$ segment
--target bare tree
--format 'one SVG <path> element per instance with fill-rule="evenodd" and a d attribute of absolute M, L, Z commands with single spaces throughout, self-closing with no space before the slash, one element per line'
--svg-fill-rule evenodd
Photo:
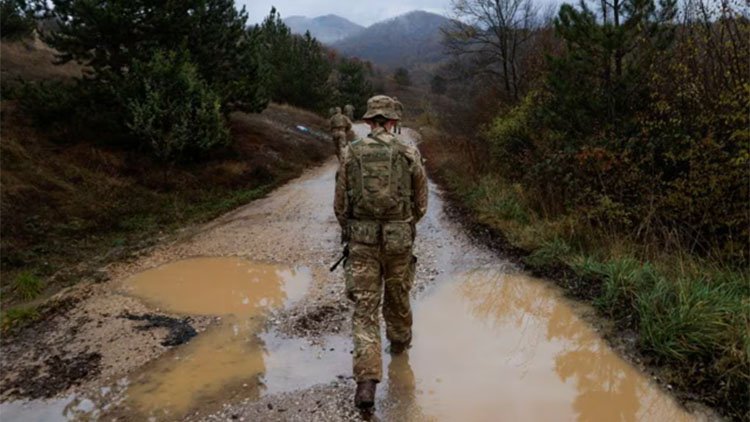
<path fill-rule="evenodd" d="M 521 83 L 524 76 L 520 67 L 520 59 L 524 46 L 534 35 L 541 22 L 538 18 L 540 9 L 530 0 L 452 0 L 450 6 L 453 19 L 451 24 L 443 29 L 444 44 L 448 52 L 460 62 L 470 61 L 475 74 L 491 75 L 499 80 L 506 94 L 511 98 L 517 100 L 521 93 Z"/>

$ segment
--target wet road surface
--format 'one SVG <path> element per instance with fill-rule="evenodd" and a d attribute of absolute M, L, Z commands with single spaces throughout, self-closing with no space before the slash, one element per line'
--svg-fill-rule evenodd
<path fill-rule="evenodd" d="M 352 407 L 350 305 L 343 296 L 343 271 L 331 274 L 326 268 L 337 259 L 339 233 L 332 211 L 335 162 L 329 162 L 261 199 L 193 231 L 177 242 L 162 246 L 136 261 L 110 267 L 113 280 L 90 300 L 129 304 L 134 300 L 150 310 L 207 321 L 193 340 L 176 348 L 146 350 L 147 363 L 129 366 L 114 358 L 119 355 L 102 353 L 108 369 L 103 376 L 54 400 L 0 404 L 2 421 L 113 420 L 322 420 L 357 420 L 362 417 Z M 460 228 L 445 217 L 441 199 L 432 185 L 429 213 L 418 227 L 418 273 L 414 293 L 414 345 L 408 353 L 394 358 L 384 354 L 386 374 L 379 387 L 374 421 L 494 421 L 498 420 L 563 421 L 678 421 L 695 419 L 638 371 L 616 355 L 579 315 L 587 310 L 569 302 L 548 283 L 527 277 L 466 237 Z"/>

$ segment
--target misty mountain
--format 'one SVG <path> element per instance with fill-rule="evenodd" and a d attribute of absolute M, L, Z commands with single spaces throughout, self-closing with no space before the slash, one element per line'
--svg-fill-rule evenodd
<path fill-rule="evenodd" d="M 329 14 L 330 15 L 321 16 L 314 18 L 309 18 L 302 16 L 292 16 L 284 19 L 284 23 L 290 28 L 293 33 L 300 34 L 304 34 L 307 30 L 316 38 L 324 44 L 330 44 L 356 34 L 364 30 L 363 26 L 359 25 L 337 15 Z"/>
<path fill-rule="evenodd" d="M 414 11 L 373 25 L 332 45 L 337 50 L 343 54 L 360 58 L 388 68 L 403 67 L 409 68 L 430 63 L 436 63 L 445 59 L 441 42 L 442 37 L 440 29 L 451 21 L 447 18 L 440 15 L 422 11 Z"/>

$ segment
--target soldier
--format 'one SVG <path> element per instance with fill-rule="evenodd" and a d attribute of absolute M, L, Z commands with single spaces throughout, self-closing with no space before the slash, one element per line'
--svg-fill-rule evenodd
<path fill-rule="evenodd" d="M 396 111 L 399 116 L 399 120 L 396 125 L 394 129 L 394 133 L 401 134 L 401 121 L 403 118 L 403 114 L 404 108 L 403 104 L 399 101 L 397 97 L 393 97 L 395 104 Z"/>
<path fill-rule="evenodd" d="M 344 108 L 344 114 L 352 121 L 354 121 L 355 120 L 354 115 L 355 109 L 353 105 L 349 104 L 346 104 Z"/>
<path fill-rule="evenodd" d="M 352 125 L 351 121 L 341 113 L 341 108 L 339 107 L 334 108 L 335 114 L 330 119 L 330 128 L 335 145 L 337 158 L 341 161 L 341 153 L 347 142 L 347 134 L 351 131 Z"/>
<path fill-rule="evenodd" d="M 399 119 L 394 102 L 390 97 L 380 95 L 370 99 L 363 119 L 372 129 L 367 137 L 354 140 L 344 148 L 340 169 L 337 174 L 334 207 L 336 216 L 342 228 L 342 242 L 348 242 L 349 254 L 345 267 L 345 276 L 347 297 L 354 302 L 353 325 L 354 350 L 353 355 L 353 370 L 357 385 L 354 404 L 361 409 L 369 409 L 374 405 L 375 389 L 382 376 L 380 317 L 382 296 L 382 310 L 386 325 L 386 336 L 390 342 L 390 353 L 400 354 L 410 347 L 412 318 L 409 296 L 415 274 L 416 260 L 412 253 L 416 224 L 427 210 L 428 189 L 425 172 L 421 157 L 416 147 L 404 143 L 390 133 Z"/>
<path fill-rule="evenodd" d="M 333 107 L 329 108 L 329 118 L 333 117 L 336 113 L 336 107 Z"/>

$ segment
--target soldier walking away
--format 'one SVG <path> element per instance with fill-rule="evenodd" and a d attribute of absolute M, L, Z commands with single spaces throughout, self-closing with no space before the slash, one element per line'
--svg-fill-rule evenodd
<path fill-rule="evenodd" d="M 395 110 L 399 117 L 399 119 L 396 124 L 394 128 L 394 133 L 401 134 L 401 128 L 402 126 L 401 121 L 403 118 L 404 107 L 402 103 L 400 101 L 399 102 L 397 97 L 393 97 L 393 100 L 395 104 Z"/>
<path fill-rule="evenodd" d="M 367 137 L 354 140 L 344 148 L 340 169 L 337 173 L 334 206 L 336 216 L 342 228 L 342 242 L 348 242 L 348 259 L 345 264 L 346 296 L 354 302 L 353 325 L 353 370 L 357 385 L 354 402 L 357 407 L 364 410 L 373 408 L 376 386 L 382 376 L 381 341 L 379 318 L 381 307 L 386 324 L 386 336 L 390 343 L 390 354 L 400 354 L 409 348 L 412 337 L 412 316 L 409 297 L 415 274 L 416 260 L 412 252 L 416 232 L 415 227 L 427 210 L 428 189 L 425 172 L 420 154 L 415 146 L 407 145 L 390 133 L 400 117 L 396 112 L 395 103 L 390 97 L 379 95 L 370 99 L 363 119 L 372 129 Z"/>
<path fill-rule="evenodd" d="M 344 108 L 344 113 L 352 122 L 355 120 L 354 115 L 355 111 L 355 107 L 351 104 L 347 104 Z"/>
<path fill-rule="evenodd" d="M 341 108 L 339 107 L 334 108 L 335 114 L 330 119 L 330 128 L 335 146 L 337 158 L 341 161 L 341 153 L 347 142 L 347 133 L 351 130 L 352 126 L 351 120 L 341 113 Z"/>

